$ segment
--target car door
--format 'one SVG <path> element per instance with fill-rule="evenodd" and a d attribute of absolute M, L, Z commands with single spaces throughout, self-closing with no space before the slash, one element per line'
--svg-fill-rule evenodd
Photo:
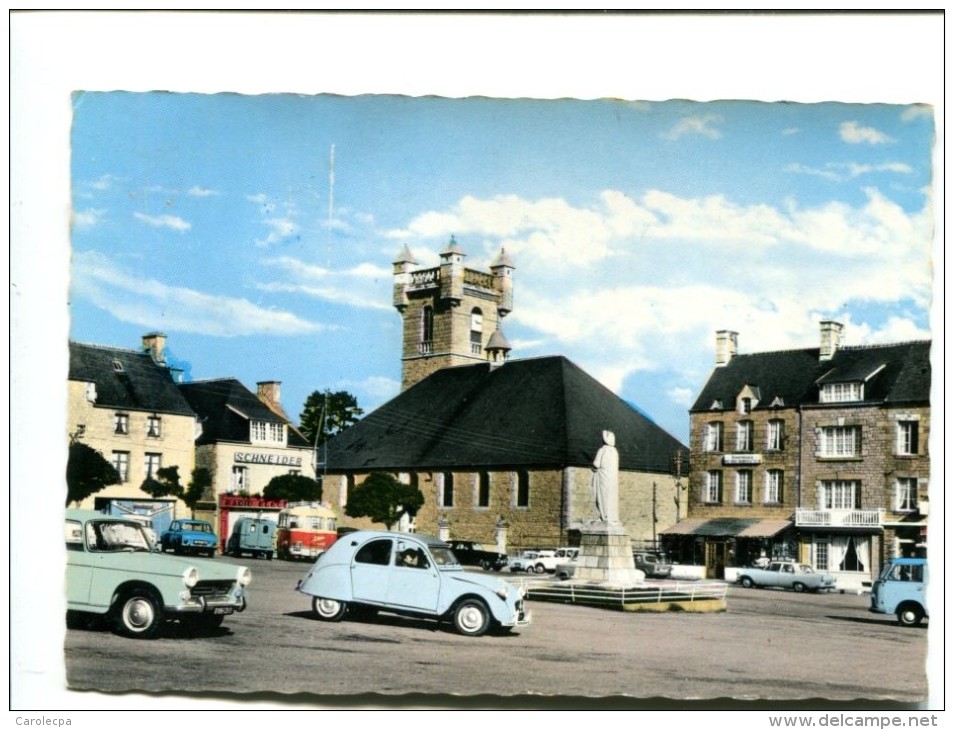
<path fill-rule="evenodd" d="M 67 591 L 68 607 L 78 609 L 88 605 L 92 575 L 92 561 L 90 553 L 86 550 L 85 539 L 81 523 L 71 520 L 66 521 L 67 575 Z"/>
<path fill-rule="evenodd" d="M 415 543 L 406 543 L 398 539 L 391 571 L 389 577 L 387 602 L 392 607 L 436 615 L 440 591 L 440 576 L 427 551 Z"/>
<path fill-rule="evenodd" d="M 356 551 L 351 563 L 352 595 L 354 601 L 376 604 L 387 603 L 389 578 L 392 571 L 391 557 L 393 550 L 393 539 L 388 537 L 370 539 Z"/>

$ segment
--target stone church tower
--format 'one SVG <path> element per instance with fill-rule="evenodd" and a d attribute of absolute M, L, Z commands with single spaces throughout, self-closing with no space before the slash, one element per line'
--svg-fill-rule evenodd
<path fill-rule="evenodd" d="M 432 373 L 445 367 L 487 361 L 498 364 L 503 362 L 511 349 L 500 329 L 501 320 L 511 311 L 513 302 L 512 279 L 513 263 L 503 248 L 491 265 L 489 273 L 465 268 L 463 262 L 465 255 L 453 236 L 440 255 L 440 264 L 437 268 L 410 270 L 416 263 L 405 244 L 394 263 L 394 305 L 403 318 L 402 371 L 402 392 Z"/>

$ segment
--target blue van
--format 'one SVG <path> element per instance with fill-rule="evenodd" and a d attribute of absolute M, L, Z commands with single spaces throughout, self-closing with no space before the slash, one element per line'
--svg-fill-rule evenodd
<path fill-rule="evenodd" d="M 918 626 L 928 615 L 925 590 L 928 582 L 928 567 L 926 558 L 894 558 L 886 565 L 878 579 L 874 582 L 871 593 L 870 612 L 885 614 L 895 614 L 899 623 L 905 626 Z"/>
<path fill-rule="evenodd" d="M 264 557 L 269 560 L 273 558 L 275 551 L 274 541 L 276 524 L 270 520 L 250 517 L 241 517 L 234 523 L 232 533 L 227 542 L 225 553 L 237 557 L 248 553 L 254 557 Z"/>

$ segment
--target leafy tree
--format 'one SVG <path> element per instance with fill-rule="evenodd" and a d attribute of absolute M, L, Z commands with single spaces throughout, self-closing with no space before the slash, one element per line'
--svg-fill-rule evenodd
<path fill-rule="evenodd" d="M 322 486 L 320 482 L 300 474 L 284 474 L 272 478 L 263 490 L 263 497 L 267 499 L 283 499 L 289 501 L 320 501 L 322 496 Z"/>
<path fill-rule="evenodd" d="M 349 496 L 345 509 L 346 516 L 355 517 L 368 517 L 374 522 L 385 524 L 389 531 L 404 515 L 414 516 L 424 503 L 424 497 L 419 488 L 402 483 L 390 473 L 374 472 L 367 477 L 363 483 L 354 487 Z"/>
<path fill-rule="evenodd" d="M 157 498 L 167 496 L 182 497 L 184 493 L 178 472 L 178 466 L 171 466 L 157 469 L 155 477 L 148 476 L 143 482 L 141 486 L 141 490 L 150 495 Z"/>
<path fill-rule="evenodd" d="M 201 467 L 196 467 L 192 472 L 190 481 L 182 499 L 189 508 L 194 511 L 198 503 L 202 498 L 205 492 L 212 484 L 211 472 L 207 468 Z"/>
<path fill-rule="evenodd" d="M 113 465 L 100 452 L 85 444 L 75 440 L 70 444 L 67 468 L 67 490 L 66 505 L 79 502 L 110 485 L 120 483 L 120 475 Z"/>
<path fill-rule="evenodd" d="M 355 396 L 345 391 L 333 392 L 327 389 L 323 392 L 315 391 L 308 396 L 300 417 L 300 431 L 310 443 L 315 443 L 316 434 L 318 435 L 317 444 L 322 444 L 336 434 L 358 421 L 364 411 L 359 407 Z"/>

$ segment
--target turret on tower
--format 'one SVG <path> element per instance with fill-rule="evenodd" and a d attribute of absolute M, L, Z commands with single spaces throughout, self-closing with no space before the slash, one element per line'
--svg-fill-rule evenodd
<path fill-rule="evenodd" d="M 440 254 L 440 264 L 436 268 L 411 270 L 414 261 L 409 249 L 405 245 L 394 263 L 394 305 L 403 320 L 402 367 L 402 391 L 443 367 L 483 362 L 503 363 L 510 348 L 500 329 L 500 322 L 513 307 L 512 261 L 503 249 L 495 258 L 488 272 L 465 268 L 463 250 L 453 236 Z"/>

